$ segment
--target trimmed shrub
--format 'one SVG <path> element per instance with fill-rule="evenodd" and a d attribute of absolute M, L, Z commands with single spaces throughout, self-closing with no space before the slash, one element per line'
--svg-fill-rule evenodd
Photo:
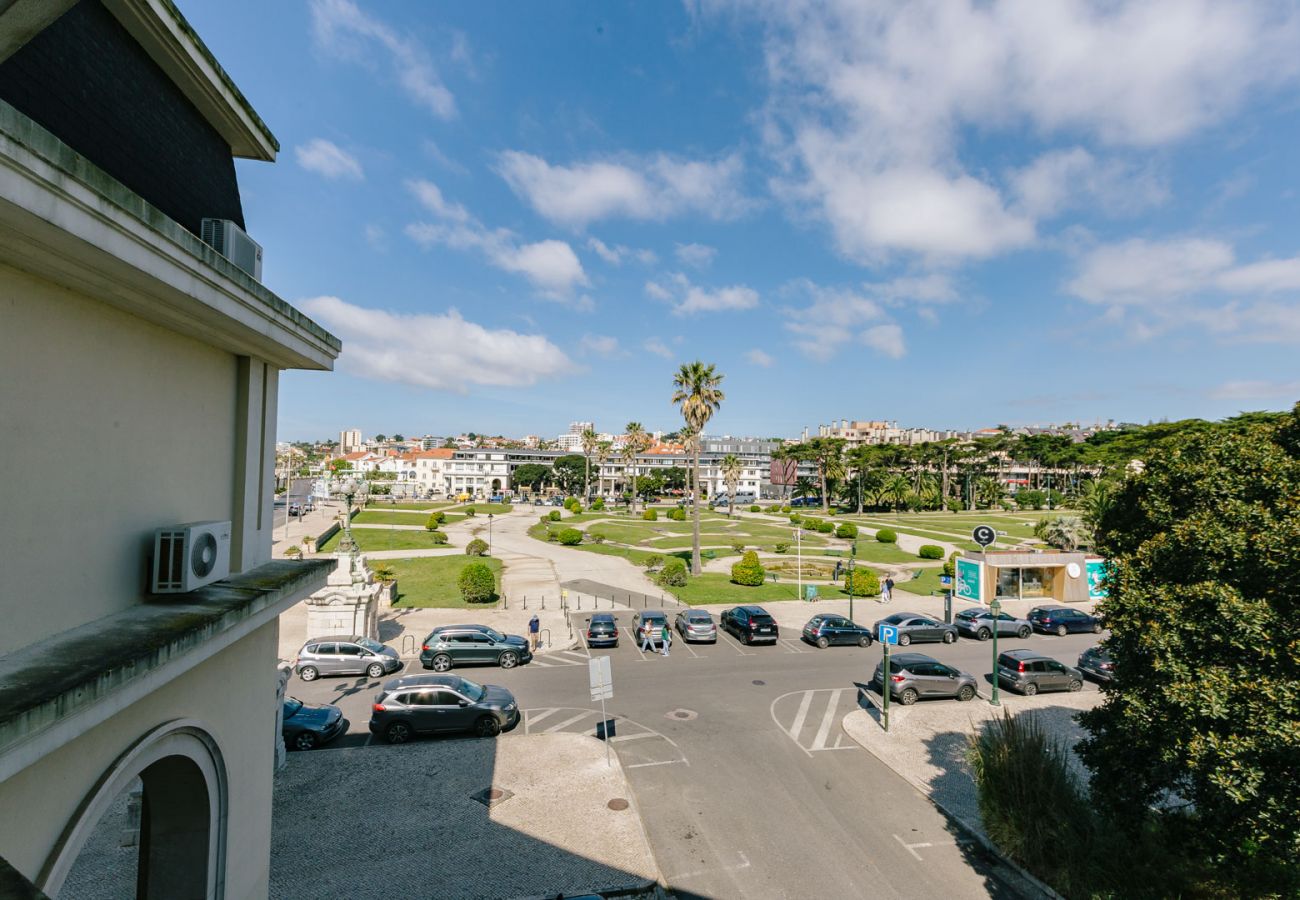
<path fill-rule="evenodd" d="M 788 549 L 788 544 L 783 542 L 779 542 L 774 545 L 774 551 L 779 554 L 787 553 Z"/>
<path fill-rule="evenodd" d="M 659 585 L 667 587 L 686 585 L 688 579 L 686 562 L 678 557 L 670 557 L 664 563 L 656 579 Z"/>
<path fill-rule="evenodd" d="M 552 530 L 548 530 L 547 535 L 547 542 L 558 542 L 558 535 L 556 531 Z"/>
<path fill-rule="evenodd" d="M 761 510 L 760 505 L 754 504 L 749 507 L 749 511 L 752 513 L 759 513 Z"/>
<path fill-rule="evenodd" d="M 642 565 L 648 569 L 653 569 L 662 566 L 664 562 L 664 556 L 660 554 L 651 554 L 644 558 Z"/>
<path fill-rule="evenodd" d="M 588 533 L 587 538 L 594 543 L 598 544 L 603 543 L 606 539 L 604 535 L 600 534 L 596 534 Z"/>
<path fill-rule="evenodd" d="M 1020 509 L 1031 509 L 1038 510 L 1042 509 L 1046 502 L 1046 494 L 1040 490 L 1022 489 L 1016 493 L 1014 500 Z"/>
<path fill-rule="evenodd" d="M 953 498 L 949 498 L 945 504 L 946 508 L 949 512 L 958 513 L 964 510 L 964 505 L 960 500 Z"/>
<path fill-rule="evenodd" d="M 676 521 L 685 521 L 687 517 L 686 509 L 679 507 L 675 507 L 667 512 L 667 518 Z"/>
<path fill-rule="evenodd" d="M 941 569 L 941 575 L 952 577 L 955 575 L 955 561 L 960 554 L 959 551 L 954 551 L 944 563 Z"/>
<path fill-rule="evenodd" d="M 856 525 L 851 523 L 840 523 L 835 530 L 835 536 L 842 539 L 854 539 L 858 537 L 858 529 Z"/>
<path fill-rule="evenodd" d="M 792 513 L 788 516 L 790 523 L 794 524 L 798 524 L 801 520 L 802 516 L 798 513 Z"/>
<path fill-rule="evenodd" d="M 575 546 L 581 543 L 583 538 L 583 532 L 574 528 L 562 528 L 558 534 L 558 540 L 562 545 L 569 546 Z"/>
<path fill-rule="evenodd" d="M 605 502 L 603 498 L 598 498 L 592 502 L 589 508 L 592 511 L 605 511 Z"/>
<path fill-rule="evenodd" d="M 472 506 L 468 506 L 464 509 L 464 513 L 466 517 L 474 517 L 476 514 L 476 509 Z"/>
<path fill-rule="evenodd" d="M 425 525 L 426 529 L 431 532 L 436 531 L 438 527 L 446 521 L 446 515 L 444 512 L 439 511 L 431 513 Z"/>
<path fill-rule="evenodd" d="M 745 543 L 738 541 L 736 541 L 731 544 L 731 548 L 735 551 L 740 553 L 744 553 L 745 549 Z"/>
<path fill-rule="evenodd" d="M 759 586 L 764 582 L 765 572 L 755 551 L 744 552 L 742 559 L 731 567 L 731 581 L 736 584 L 747 586 Z"/>
<path fill-rule="evenodd" d="M 434 545 L 444 545 L 448 544 L 449 540 L 446 533 L 438 530 L 434 530 L 429 533 L 429 537 Z"/>
<path fill-rule="evenodd" d="M 781 512 L 786 513 L 790 513 L 792 508 L 789 504 L 785 504 L 781 506 Z"/>
<path fill-rule="evenodd" d="M 463 568 L 458 579 L 458 585 L 464 600 L 469 603 L 480 603 L 492 601 L 495 597 L 495 578 L 491 569 L 484 563 L 470 563 Z"/>
<path fill-rule="evenodd" d="M 548 514 L 547 519 L 552 522 L 557 522 L 561 520 L 562 516 L 559 510 L 551 510 Z"/>
<path fill-rule="evenodd" d="M 643 511 L 642 516 L 643 520 L 648 521 L 658 521 L 658 511 L 654 509 L 647 509 Z"/>
<path fill-rule="evenodd" d="M 581 512 L 581 503 L 576 497 L 568 497 L 563 503 L 564 508 L 575 514 Z"/>
<path fill-rule="evenodd" d="M 468 543 L 465 551 L 467 555 L 474 556 L 485 556 L 488 552 L 488 544 L 481 539 L 475 538 Z"/>
<path fill-rule="evenodd" d="M 819 533 L 828 534 L 833 533 L 836 529 L 835 524 L 825 520 L 821 520 L 816 524 L 816 529 Z"/>
<path fill-rule="evenodd" d="M 895 531 L 891 529 L 885 528 L 877 531 L 875 536 L 877 541 L 883 543 L 897 543 L 897 535 Z"/>
<path fill-rule="evenodd" d="M 941 546 L 930 544 L 926 544 L 919 547 L 918 556 L 923 559 L 939 560 L 944 558 L 944 553 Z"/>
<path fill-rule="evenodd" d="M 845 591 L 851 584 L 853 596 L 874 596 L 880 593 L 880 581 L 876 572 L 870 569 L 857 567 L 853 570 L 851 579 L 846 578 Z"/>
<path fill-rule="evenodd" d="M 543 524 L 547 524 L 552 521 L 548 514 L 543 514 L 539 517 L 539 521 Z"/>

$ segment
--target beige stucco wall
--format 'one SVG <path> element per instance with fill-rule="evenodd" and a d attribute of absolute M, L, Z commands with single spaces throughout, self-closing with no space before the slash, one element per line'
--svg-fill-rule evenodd
<path fill-rule="evenodd" d="M 168 721 L 187 718 L 201 721 L 217 742 L 226 764 L 229 790 L 229 821 L 236 824 L 227 833 L 226 897 L 251 898 L 266 896 L 268 887 L 276 675 L 273 665 L 278 643 L 278 623 L 274 620 L 240 641 L 11 778 L 0 785 L 0 854 L 29 878 L 35 878 L 62 831 L 99 778 L 117 758 L 142 735 Z M 21 810 L 40 810 L 42 815 L 13 814 Z"/>
<path fill-rule="evenodd" d="M 0 267 L 0 359 L 5 360 L 5 383 L 0 388 L 0 458 L 4 465 L 0 493 L 6 513 L 0 516 L 0 602 L 6 626 L 0 630 L 0 655 L 48 635 L 107 615 L 139 601 L 155 527 L 202 519 L 233 519 L 237 357 L 9 268 Z"/>

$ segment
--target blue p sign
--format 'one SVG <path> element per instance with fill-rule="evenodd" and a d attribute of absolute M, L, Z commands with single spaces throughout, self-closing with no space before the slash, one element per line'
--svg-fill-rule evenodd
<path fill-rule="evenodd" d="M 890 625 L 880 625 L 878 628 L 878 639 L 882 644 L 893 645 L 897 645 L 898 635 L 898 630 L 896 626 Z"/>

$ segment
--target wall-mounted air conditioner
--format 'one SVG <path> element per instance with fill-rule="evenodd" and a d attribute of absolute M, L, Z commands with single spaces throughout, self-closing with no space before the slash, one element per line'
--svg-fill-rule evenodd
<path fill-rule="evenodd" d="M 201 239 L 260 283 L 262 270 L 262 247 L 254 241 L 234 222 L 230 220 L 213 218 L 204 218 L 201 222 Z"/>
<path fill-rule="evenodd" d="M 206 521 L 175 525 L 157 529 L 155 533 L 151 587 L 153 593 L 187 593 L 228 576 L 230 568 L 231 523 L 227 521 Z"/>

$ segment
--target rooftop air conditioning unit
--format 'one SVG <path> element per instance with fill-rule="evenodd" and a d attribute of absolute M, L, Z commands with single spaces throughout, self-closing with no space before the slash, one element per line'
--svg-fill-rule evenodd
<path fill-rule="evenodd" d="M 229 576 L 231 525 L 230 521 L 205 521 L 175 525 L 155 530 L 151 591 L 156 594 L 187 593 Z"/>
<path fill-rule="evenodd" d="M 213 218 L 204 218 L 201 222 L 201 239 L 260 283 L 262 270 L 262 247 L 254 241 L 234 222 L 230 220 Z"/>

